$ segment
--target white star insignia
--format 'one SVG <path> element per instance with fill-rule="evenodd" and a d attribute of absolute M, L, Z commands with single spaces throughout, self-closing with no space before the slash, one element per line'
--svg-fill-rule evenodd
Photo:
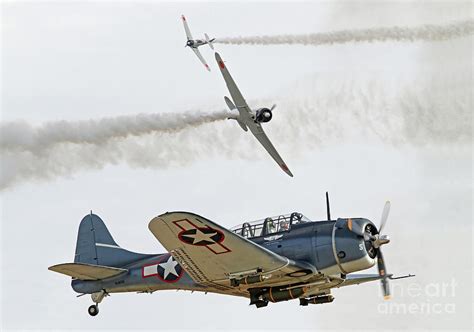
<path fill-rule="evenodd" d="M 164 269 L 164 274 L 163 278 L 166 279 L 170 273 L 176 276 L 177 277 L 179 277 L 179 275 L 176 270 L 176 265 L 178 265 L 178 262 L 174 261 L 172 256 L 170 256 L 166 263 L 161 263 L 158 265 Z"/>
<path fill-rule="evenodd" d="M 203 241 L 209 242 L 212 244 L 216 242 L 212 239 L 213 236 L 217 234 L 217 232 L 207 234 L 203 232 L 196 228 L 196 233 L 187 235 L 185 236 L 188 237 L 193 238 L 193 245 L 196 244 L 197 244 Z"/>

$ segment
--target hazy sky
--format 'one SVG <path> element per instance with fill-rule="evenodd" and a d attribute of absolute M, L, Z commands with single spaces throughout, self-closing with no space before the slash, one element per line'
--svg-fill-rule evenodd
<path fill-rule="evenodd" d="M 422 42 L 353 43 L 328 46 L 248 46 L 216 45 L 247 100 L 255 107 L 279 104 L 266 131 L 296 177 L 288 178 L 253 139 L 231 121 L 223 121 L 172 134 L 156 134 L 114 141 L 97 147 L 64 145 L 40 155 L 17 160 L 18 167 L 31 169 L 29 175 L 1 192 L 1 329 L 333 329 L 472 328 L 472 37 L 434 43 Z M 1 124 L 22 120 L 32 125 L 61 120 L 74 121 L 143 113 L 180 113 L 184 111 L 219 111 L 225 108 L 223 96 L 228 94 L 210 49 L 201 48 L 213 71 L 208 74 L 191 51 L 184 48 L 185 38 L 179 15 L 186 14 L 195 38 L 206 32 L 212 37 L 308 33 L 396 25 L 443 24 L 472 18 L 471 2 L 424 2 L 204 3 L 108 2 L 2 3 Z M 397 274 L 415 273 L 417 278 L 393 282 L 393 301 L 383 302 L 378 282 L 334 290 L 333 304 L 303 307 L 292 301 L 257 310 L 246 299 L 173 291 L 148 294 L 114 294 L 103 301 L 99 316 L 92 318 L 85 312 L 91 301 L 89 296 L 76 298 L 68 278 L 46 270 L 49 265 L 72 261 L 79 221 L 91 210 L 102 217 L 118 244 L 136 252 L 159 253 L 164 250 L 147 228 L 149 220 L 165 211 L 190 210 L 228 227 L 245 221 L 298 210 L 314 220 L 325 219 L 324 191 L 330 192 L 333 217 L 366 217 L 378 223 L 385 199 L 393 203 L 386 231 L 393 241 L 383 250 L 389 272 Z M 11 174 L 12 156 L 2 154 L 2 174 Z M 417 313 L 402 312 L 411 305 Z"/>

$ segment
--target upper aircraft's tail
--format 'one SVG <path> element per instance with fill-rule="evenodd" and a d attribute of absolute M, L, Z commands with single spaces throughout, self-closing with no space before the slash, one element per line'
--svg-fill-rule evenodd
<path fill-rule="evenodd" d="M 215 38 L 211 39 L 209 39 L 209 37 L 205 32 L 204 36 L 205 34 L 205 39 L 212 50 L 214 50 L 213 41 L 214 43 Z"/>
<path fill-rule="evenodd" d="M 237 121 L 240 126 L 244 131 L 248 131 L 248 129 L 246 125 L 240 120 L 238 115 L 234 116 L 229 116 L 228 119 L 233 119 Z M 224 96 L 224 99 L 230 111 L 236 110 L 236 107 L 230 99 L 226 96 Z"/>
<path fill-rule="evenodd" d="M 102 279 L 105 277 L 118 274 L 125 271 L 124 267 L 132 262 L 149 257 L 150 255 L 135 253 L 122 248 L 115 242 L 101 218 L 96 215 L 91 213 L 83 218 L 80 224 L 77 239 L 74 263 L 68 263 L 56 265 L 49 268 L 51 270 L 68 275 L 81 280 Z"/>

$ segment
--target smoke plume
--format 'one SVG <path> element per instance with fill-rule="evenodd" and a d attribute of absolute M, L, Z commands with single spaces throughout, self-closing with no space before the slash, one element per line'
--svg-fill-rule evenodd
<path fill-rule="evenodd" d="M 472 80 L 468 74 L 455 76 L 438 73 L 431 77 L 413 81 L 409 84 L 397 78 L 370 77 L 349 79 L 329 73 L 325 77 L 321 74 L 295 82 L 285 89 L 286 93 L 275 99 L 249 101 L 249 105 L 256 108 L 277 103 L 274 119 L 264 127 L 268 135 L 285 160 L 290 160 L 322 146 L 350 141 L 381 142 L 392 145 L 431 146 L 445 145 L 456 147 L 470 144 L 472 137 Z M 84 122 L 71 122 L 53 123 L 37 128 L 24 124 L 25 130 L 3 135 L 1 154 L 0 190 L 31 180 L 44 180 L 70 176 L 79 171 L 101 169 L 109 165 L 126 164 L 134 168 L 146 168 L 165 169 L 178 166 L 185 166 L 200 160 L 214 158 L 255 160 L 270 158 L 250 133 L 244 133 L 234 121 L 215 122 L 226 117 L 225 111 L 198 116 L 197 111 L 189 114 L 144 115 Z M 12 130 L 12 124 L 4 124 L 2 128 Z"/>
<path fill-rule="evenodd" d="M 240 45 L 240 44 L 263 45 L 275 45 L 288 44 L 311 45 L 315 46 L 322 45 L 341 44 L 353 42 L 376 42 L 397 41 L 401 42 L 426 41 L 441 41 L 468 36 L 474 34 L 474 20 L 464 20 L 445 25 L 435 25 L 429 24 L 412 27 L 401 27 L 399 26 L 363 29 L 341 30 L 337 31 L 309 34 L 289 35 L 235 37 L 218 38 L 215 43 Z"/>
<path fill-rule="evenodd" d="M 154 114 L 141 114 L 130 116 L 122 116 L 111 118 L 105 118 L 97 120 L 79 121 L 74 122 L 66 121 L 50 122 L 38 127 L 34 127 L 25 122 L 4 123 L 0 125 L 0 151 L 28 151 L 37 154 L 58 144 L 70 143 L 75 144 L 103 144 L 112 139 L 124 138 L 154 133 L 170 133 L 192 127 L 196 127 L 202 124 L 226 119 L 228 115 L 225 111 L 206 113 L 198 111 L 193 112 Z"/>

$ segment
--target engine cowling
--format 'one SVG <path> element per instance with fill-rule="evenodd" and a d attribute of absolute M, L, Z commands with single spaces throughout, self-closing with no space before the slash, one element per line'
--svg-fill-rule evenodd
<path fill-rule="evenodd" d="M 186 46 L 190 46 L 190 47 L 194 45 L 194 44 L 193 40 L 188 40 L 186 44 L 188 45 Z"/>
<path fill-rule="evenodd" d="M 256 111 L 256 121 L 260 123 L 267 122 L 269 122 L 272 118 L 272 112 L 270 109 L 266 108 L 261 108 Z"/>
<path fill-rule="evenodd" d="M 316 258 L 315 264 L 319 271 L 328 274 L 346 274 L 367 269 L 375 265 L 377 256 L 377 251 L 370 240 L 364 236 L 364 232 L 373 235 L 378 232 L 374 224 L 369 220 L 362 218 L 342 218 L 333 223 L 329 223 L 318 225 L 316 248 L 318 254 Z"/>

